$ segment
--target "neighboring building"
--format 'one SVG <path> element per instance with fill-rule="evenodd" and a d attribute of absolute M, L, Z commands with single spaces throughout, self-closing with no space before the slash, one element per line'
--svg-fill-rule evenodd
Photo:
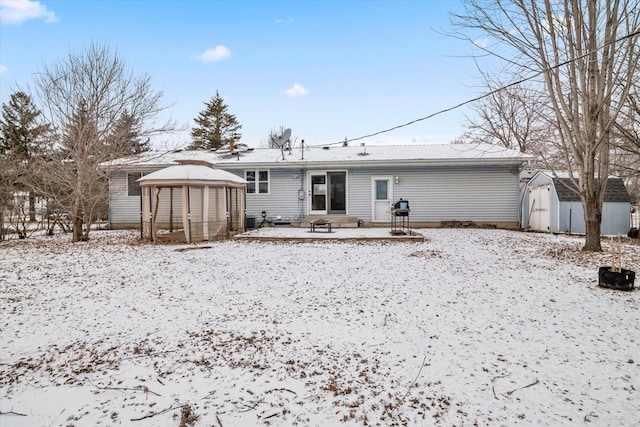
<path fill-rule="evenodd" d="M 139 185 L 135 181 L 145 174 L 173 165 L 179 160 L 195 160 L 208 162 L 247 181 L 246 214 L 261 222 L 263 211 L 267 221 L 278 223 L 296 223 L 319 217 L 350 218 L 349 225 L 389 225 L 392 204 L 402 198 L 410 203 L 411 226 L 440 226 L 442 221 L 458 220 L 514 228 L 519 226 L 519 171 L 522 165 L 535 157 L 512 150 L 490 145 L 447 144 L 412 146 L 335 146 L 296 148 L 291 150 L 271 149 L 250 149 L 237 153 L 214 151 L 177 151 L 162 153 L 152 152 L 121 159 L 111 164 L 109 187 L 110 223 L 113 228 L 139 227 L 141 206 Z"/>
<path fill-rule="evenodd" d="M 554 177 L 550 172 L 540 171 L 528 182 L 523 201 L 523 227 L 531 230 L 558 233 L 585 234 L 586 230 L 583 207 L 579 196 L 569 178 L 561 177 Z M 626 235 L 630 227 L 630 199 L 622 178 L 610 177 L 607 183 L 604 199 L 601 229 L 602 235 Z"/>

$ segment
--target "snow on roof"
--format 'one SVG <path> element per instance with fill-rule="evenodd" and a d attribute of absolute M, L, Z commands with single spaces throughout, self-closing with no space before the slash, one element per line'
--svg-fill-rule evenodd
<path fill-rule="evenodd" d="M 236 186 L 246 185 L 246 181 L 230 172 L 201 165 L 189 164 L 180 164 L 164 168 L 144 176 L 137 180 L 141 186 L 162 184 L 165 185 L 191 184 L 197 183 L 210 185 L 214 184 Z"/>
<path fill-rule="evenodd" d="M 261 165 L 280 166 L 285 165 L 298 166 L 312 164 L 390 164 L 472 164 L 476 163 L 517 164 L 536 159 L 535 156 L 489 144 L 433 144 L 429 145 L 415 145 L 395 146 L 387 145 L 365 146 L 318 146 L 306 147 L 303 153 L 300 148 L 294 148 L 290 151 L 277 149 L 251 149 L 234 154 L 211 151 L 184 151 L 150 152 L 117 160 L 110 165 L 124 167 L 155 167 L 172 164 L 180 160 L 190 159 L 204 161 L 226 168 L 241 167 L 248 165 Z"/>

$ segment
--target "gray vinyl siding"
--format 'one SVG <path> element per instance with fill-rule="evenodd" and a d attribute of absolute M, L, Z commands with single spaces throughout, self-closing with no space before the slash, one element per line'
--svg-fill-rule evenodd
<path fill-rule="evenodd" d="M 463 168 L 441 167 L 417 167 L 404 169 L 380 168 L 358 169 L 349 173 L 349 215 L 370 221 L 372 213 L 372 200 L 371 180 L 372 176 L 398 176 L 398 184 L 393 183 L 393 200 L 397 201 L 401 198 L 409 201 L 411 210 L 410 219 L 416 222 L 436 222 L 456 219 L 483 222 L 518 222 L 519 215 L 518 202 L 518 176 L 509 167 L 469 167 Z"/>
<path fill-rule="evenodd" d="M 269 194 L 246 194 L 246 212 L 248 216 L 255 216 L 257 221 L 261 221 L 261 212 L 265 211 L 269 219 L 275 219 L 279 216 L 285 221 L 297 221 L 306 215 L 306 189 L 305 174 L 301 168 L 277 168 L 256 167 L 256 170 L 269 170 Z M 225 169 L 244 179 L 245 169 Z M 299 200 L 298 191 L 303 190 L 304 200 Z"/>
<path fill-rule="evenodd" d="M 109 221 L 111 225 L 128 224 L 139 224 L 140 220 L 140 211 L 141 209 L 139 196 L 128 196 L 127 179 L 127 171 L 117 171 L 110 174 L 109 185 Z"/>
<path fill-rule="evenodd" d="M 308 200 L 307 176 L 310 171 L 347 171 L 347 215 L 371 222 L 372 212 L 372 176 L 398 176 L 399 184 L 393 184 L 393 201 L 402 198 L 410 202 L 411 222 L 437 222 L 451 220 L 486 222 L 519 222 L 518 176 L 511 167 L 489 166 L 467 167 L 417 167 L 312 168 L 277 168 L 255 167 L 259 170 L 269 170 L 270 189 L 268 194 L 246 194 L 246 214 L 256 217 L 258 223 L 261 219 L 261 212 L 266 211 L 269 220 L 281 216 L 283 221 L 296 221 L 307 216 Z M 127 172 L 116 172 L 110 176 L 110 220 L 113 225 L 139 223 L 140 198 L 127 196 Z M 174 189 L 174 213 L 176 220 L 181 216 L 180 203 L 180 189 Z M 227 167 L 224 169 L 244 179 L 245 169 L 232 169 Z M 303 199 L 298 198 L 301 189 Z"/>

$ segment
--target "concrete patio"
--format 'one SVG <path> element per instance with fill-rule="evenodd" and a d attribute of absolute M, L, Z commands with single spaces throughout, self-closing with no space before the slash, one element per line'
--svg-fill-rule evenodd
<path fill-rule="evenodd" d="M 304 242 L 313 241 L 341 241 L 345 240 L 352 241 L 400 241 L 405 242 L 410 241 L 421 242 L 426 239 L 420 232 L 420 230 L 411 230 L 410 235 L 392 235 L 389 227 L 370 228 L 366 227 L 356 228 L 332 228 L 331 233 L 324 229 L 318 229 L 314 232 L 310 232 L 310 228 L 276 226 L 278 227 L 266 227 L 250 230 L 244 233 L 235 236 L 235 239 L 242 240 L 271 241 L 300 241 Z"/>

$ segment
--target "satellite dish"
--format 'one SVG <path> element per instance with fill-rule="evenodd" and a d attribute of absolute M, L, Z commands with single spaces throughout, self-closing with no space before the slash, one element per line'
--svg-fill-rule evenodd
<path fill-rule="evenodd" d="M 290 141 L 291 133 L 291 129 L 287 128 L 282 135 L 278 136 L 272 136 L 271 140 L 274 146 L 278 148 L 281 148 Z"/>

